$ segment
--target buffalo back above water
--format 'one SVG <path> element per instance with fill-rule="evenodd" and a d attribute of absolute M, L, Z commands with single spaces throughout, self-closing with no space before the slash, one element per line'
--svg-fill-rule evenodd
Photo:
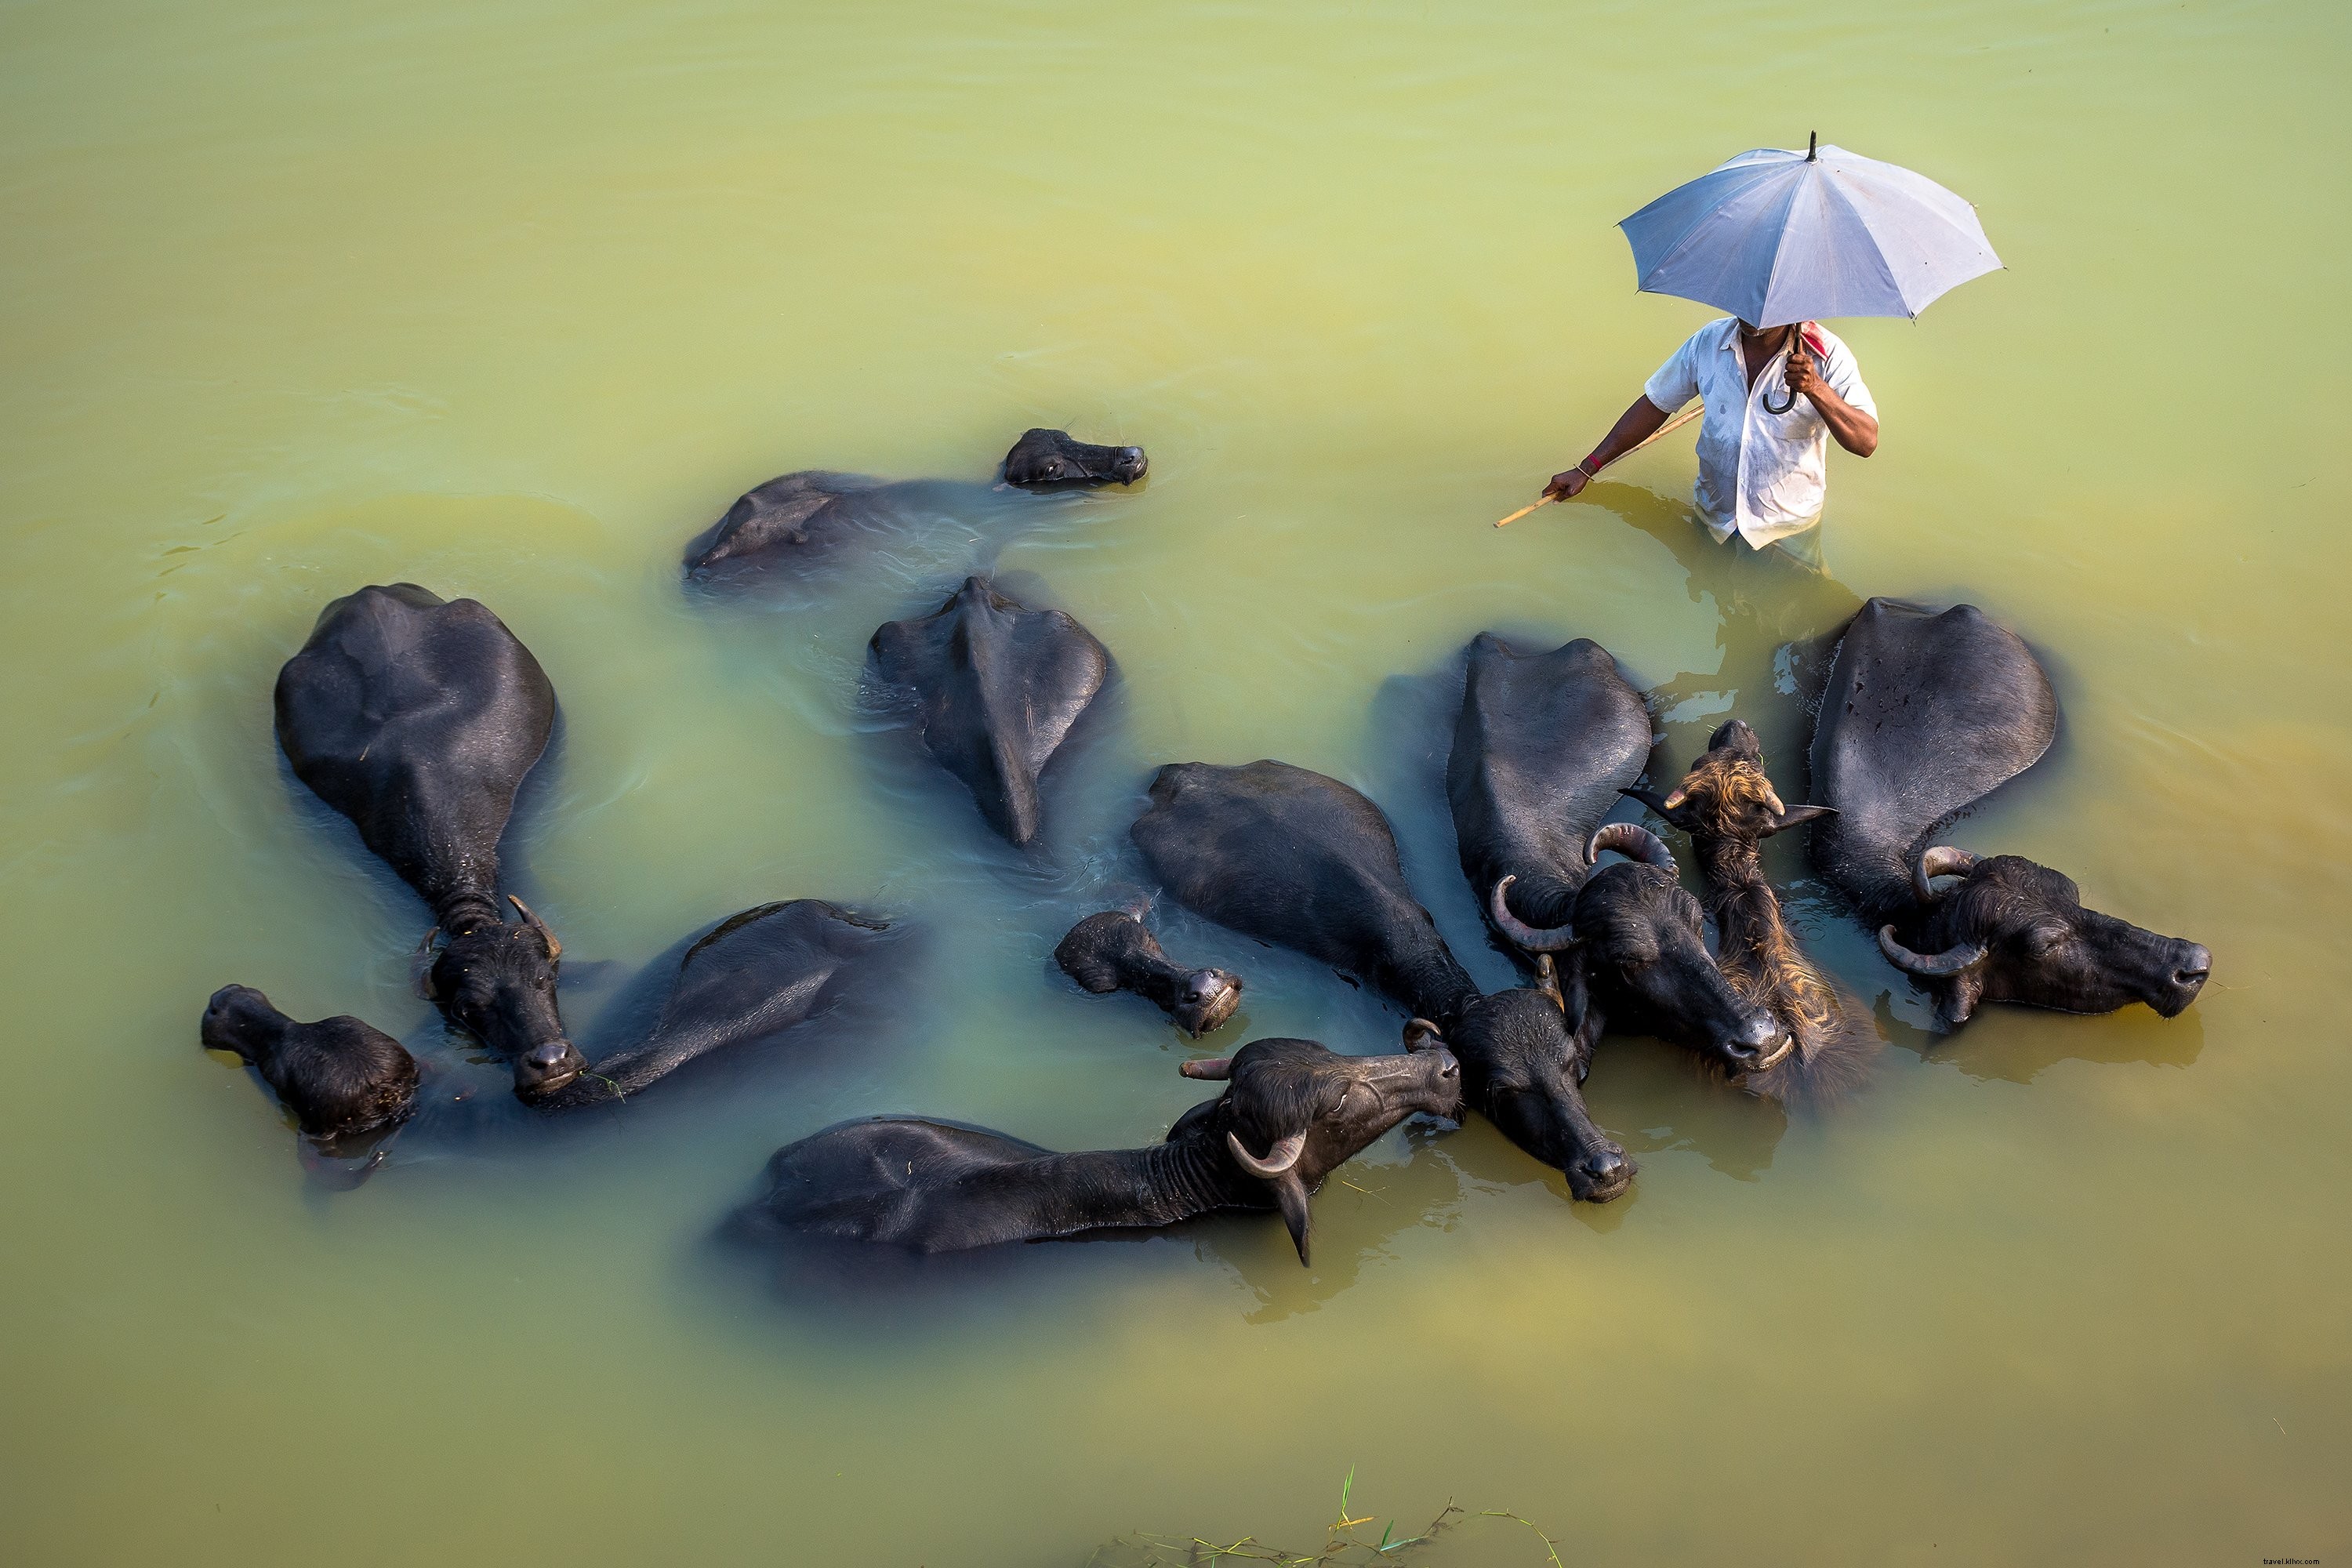
<path fill-rule="evenodd" d="M 1592 831 L 1619 802 L 1620 791 L 1639 778 L 1651 749 L 1652 729 L 1643 698 L 1619 673 L 1613 658 L 1597 643 L 1580 637 L 1546 654 L 1525 654 L 1492 634 L 1480 634 L 1469 646 L 1467 675 L 1445 775 L 1461 864 L 1483 908 L 1493 886 L 1507 875 L 1518 879 L 1507 895 L 1511 907 L 1532 926 L 1565 924 L 1576 889 L 1590 870 L 1585 847 Z"/>
<path fill-rule="evenodd" d="M 1370 800 L 1337 780 L 1279 762 L 1263 760 L 1241 766 L 1173 763 L 1160 769 L 1150 788 L 1150 805 L 1132 826 L 1130 835 L 1155 875 L 1184 907 L 1249 936 L 1300 952 L 1362 981 L 1426 1018 L 1451 1019 L 1478 993 L 1407 886 L 1390 825 Z"/>
<path fill-rule="evenodd" d="M 363 588 L 326 606 L 306 645 L 281 669 L 275 693 L 277 733 L 299 779 L 356 825 L 363 842 L 437 909 L 455 889 L 495 888 L 498 846 L 521 780 L 545 750 L 555 713 L 555 692 L 539 662 L 490 610 L 473 599 L 445 600 L 420 586 L 404 583 Z"/>
<path fill-rule="evenodd" d="M 1846 633 L 1823 698 L 1813 752 L 1817 795 L 1840 814 L 1815 828 L 1814 863 L 1878 925 L 1882 952 L 1928 988 L 1947 1026 L 1964 1024 L 1982 1000 L 2008 1000 L 2084 1014 L 2110 1011 L 2138 1000 L 2168 1017 L 2191 1004 L 2210 973 L 2210 954 L 2199 943 L 2161 935 L 2083 906 L 2072 879 L 2020 856 L 1979 857 L 1926 841 L 1937 826 L 2039 760 L 2055 734 L 2056 703 L 2045 674 L 2021 639 L 1966 605 L 1936 614 L 1912 606 L 1873 599 Z M 1957 874 L 1958 885 L 1937 890 L 1933 878 Z"/>
<path fill-rule="evenodd" d="M 1838 813 L 1813 826 L 1810 851 L 1818 868 L 1874 919 L 1889 918 L 1911 906 L 1910 858 L 1927 834 L 2040 760 L 2055 738 L 2058 707 L 2047 676 L 2021 638 L 1966 604 L 1940 612 L 1875 597 L 1866 603 L 1844 634 L 1822 697 L 1812 748 L 1812 796 Z"/>
<path fill-rule="evenodd" d="M 911 689 L 918 699 L 917 725 L 930 754 L 969 788 L 989 825 L 1015 846 L 1035 837 L 1040 823 L 1039 775 L 1103 685 L 1110 667 L 1107 649 L 1085 627 L 1062 611 L 1028 609 L 974 575 L 930 616 L 886 624 L 870 640 L 877 674 L 887 684 Z"/>

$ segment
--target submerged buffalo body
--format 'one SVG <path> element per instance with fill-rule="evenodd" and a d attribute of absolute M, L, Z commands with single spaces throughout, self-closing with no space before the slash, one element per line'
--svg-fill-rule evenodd
<path fill-rule="evenodd" d="M 1181 1064 L 1187 1077 L 1228 1079 L 1225 1092 L 1181 1117 L 1161 1144 L 1138 1149 L 1060 1153 L 994 1131 L 934 1120 L 887 1116 L 838 1124 L 779 1150 L 768 1164 L 763 1193 L 737 1216 L 744 1234 L 885 1245 L 921 1253 L 950 1252 L 1112 1228 L 1154 1228 L 1223 1209 L 1279 1210 L 1304 1263 L 1309 1257 L 1309 1197 L 1330 1172 L 1410 1114 L 1458 1115 L 1461 1101 L 1458 1067 L 1443 1047 L 1426 1047 L 1403 1056 L 1341 1057 L 1309 1040 L 1276 1038 L 1251 1042 L 1227 1059 Z"/>
<path fill-rule="evenodd" d="M 790 572 L 822 565 L 835 557 L 844 546 L 889 525 L 908 487 L 866 477 L 805 469 L 769 480 L 740 497 L 719 522 L 689 542 L 684 566 L 690 577 L 745 567 Z M 1006 455 L 1002 474 L 1007 485 L 1033 491 L 1081 489 L 1115 483 L 1130 485 L 1142 478 L 1149 465 L 1141 447 L 1097 446 L 1074 440 L 1066 432 L 1040 428 L 1027 431 Z"/>
<path fill-rule="evenodd" d="M 1965 604 L 1940 613 L 1873 598 L 1846 630 L 1824 692 L 1811 754 L 1816 795 L 1838 813 L 1813 832 L 1813 863 L 1879 930 L 1882 951 L 1931 991 L 1943 1021 L 1957 1027 L 1985 1000 L 2009 1000 L 2074 1012 L 2105 1012 L 2139 1000 L 2169 1017 L 2192 1003 L 2210 970 L 2208 950 L 2084 908 L 2070 879 L 2020 856 L 1977 857 L 1927 839 L 1938 827 L 2035 763 L 2054 739 L 2058 707 L 2045 672 L 2021 639 Z M 1964 879 L 1946 891 L 1933 884 L 1946 874 Z"/>
<path fill-rule="evenodd" d="M 1039 775 L 1103 685 L 1110 668 L 1107 650 L 1085 627 L 1062 611 L 1028 609 L 995 590 L 984 578 L 971 577 L 931 616 L 886 624 L 872 636 L 871 649 L 877 676 L 887 684 L 912 690 L 917 700 L 916 723 L 929 753 L 968 787 L 988 825 L 1014 845 L 1028 845 L 1040 829 Z"/>
<path fill-rule="evenodd" d="M 689 946 L 671 975 L 654 1023 L 638 1041 L 606 1055 L 567 1084 L 529 1101 L 535 1110 L 551 1113 L 625 1100 L 669 1078 L 692 1062 L 758 1046 L 828 1009 L 852 987 L 880 976 L 896 934 L 891 928 L 819 900 L 803 900 L 763 905 L 732 916 Z M 231 1052 L 257 1069 L 315 1147 L 333 1152 L 401 1125 L 420 1110 L 420 1064 L 398 1041 L 356 1018 L 338 1017 L 304 1025 L 289 1017 L 252 987 L 230 984 L 212 996 L 199 1035 L 205 1047 Z M 414 1132 L 431 1137 L 427 1114 L 419 1116 Z"/>
<path fill-rule="evenodd" d="M 365 846 L 388 863 L 432 908 L 442 945 L 423 975 L 428 992 L 448 1019 L 513 1061 L 518 1093 L 549 1092 L 572 1080 L 583 1064 L 563 1031 L 556 993 L 560 942 L 510 894 L 521 923 L 504 921 L 498 894 L 499 841 L 523 776 L 545 751 L 554 718 L 555 694 L 538 661 L 489 609 L 468 598 L 450 602 L 412 584 L 365 587 L 328 605 L 305 646 L 280 671 L 275 694 L 277 736 L 298 778 L 355 825 Z"/>
<path fill-rule="evenodd" d="M 1127 989 L 1152 1001 L 1190 1034 L 1198 1037 L 1218 1028 L 1231 1016 L 1239 1002 L 1243 984 L 1237 976 L 1218 968 L 1189 969 L 1171 961 L 1136 915 L 1125 910 L 1106 910 L 1088 916 L 1075 925 L 1057 946 L 1054 957 L 1064 973 L 1088 993 L 1102 995 Z"/>
<path fill-rule="evenodd" d="M 799 900 L 762 905 L 733 915 L 691 945 L 681 958 L 654 1026 L 641 1042 L 600 1058 L 562 1092 L 548 1098 L 548 1109 L 562 1109 L 630 1098 L 701 1058 L 757 1046 L 829 1009 L 851 989 L 878 979 L 898 934 L 888 923 L 864 917 L 822 900 Z"/>
<path fill-rule="evenodd" d="M 1740 997 L 1706 950 L 1700 907 L 1680 885 L 1671 856 L 1653 835 L 1627 824 L 1600 825 L 1645 764 L 1652 737 L 1646 709 L 1605 649 L 1582 638 L 1543 655 L 1524 655 L 1489 634 L 1471 644 L 1465 693 L 1448 764 L 1448 791 L 1462 865 L 1495 927 L 1523 955 L 1557 954 L 1570 994 L 1586 989 L 1591 1009 L 1580 1026 L 1589 1040 L 1603 1025 L 1648 1030 L 1704 1050 L 1735 1074 L 1761 1069 L 1788 1047 L 1785 1034 L 1766 1012 Z M 1629 859 L 1595 869 L 1599 855 L 1613 848 Z"/>
<path fill-rule="evenodd" d="M 1390 826 L 1371 801 L 1338 781 L 1278 762 L 1262 761 L 1237 768 L 1187 763 L 1162 767 L 1150 787 L 1150 805 L 1130 833 L 1155 875 L 1183 906 L 1249 936 L 1299 951 L 1369 985 L 1441 1033 L 1462 1063 L 1468 1099 L 1522 1148 L 1565 1173 L 1577 1196 L 1601 1200 L 1622 1193 L 1634 1172 L 1631 1161 L 1592 1124 L 1579 1089 L 1591 1043 L 1558 984 L 1483 996 L 1406 886 Z"/>

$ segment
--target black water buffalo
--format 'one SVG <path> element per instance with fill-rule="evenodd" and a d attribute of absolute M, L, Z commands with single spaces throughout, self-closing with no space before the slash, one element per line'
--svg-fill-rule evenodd
<path fill-rule="evenodd" d="M 1578 1197 L 1602 1202 L 1622 1193 L 1635 1172 L 1632 1162 L 1591 1123 L 1580 1089 L 1593 1036 L 1585 1030 L 1580 982 L 1571 977 L 1572 995 L 1555 984 L 1484 997 L 1406 886 L 1390 826 L 1371 801 L 1338 781 L 1278 762 L 1261 761 L 1236 768 L 1186 763 L 1160 768 L 1150 789 L 1150 805 L 1130 830 L 1148 864 L 1180 904 L 1246 935 L 1297 950 L 1367 984 L 1418 1017 L 1433 1021 L 1463 1064 L 1468 1100 L 1527 1152 L 1564 1172 Z"/>
<path fill-rule="evenodd" d="M 1156 1228 L 1223 1209 L 1279 1210 L 1304 1264 L 1309 1258 L 1309 1197 L 1330 1172 L 1411 1114 L 1457 1117 L 1462 1102 L 1459 1068 L 1446 1049 L 1421 1032 L 1405 1056 L 1344 1057 L 1302 1038 L 1253 1040 L 1227 1059 L 1181 1063 L 1185 1077 L 1227 1080 L 1223 1093 L 1181 1116 L 1160 1144 L 1137 1149 L 1061 1153 L 982 1128 L 912 1117 L 870 1118 L 835 1125 L 777 1151 L 767 1166 L 764 1191 L 736 1217 L 740 1233 L 887 1245 L 919 1253 L 950 1252 L 1112 1228 Z"/>
<path fill-rule="evenodd" d="M 2139 1000 L 2168 1017 L 2193 1002 L 2210 971 L 2208 950 L 2084 908 L 2073 880 L 2021 856 L 1977 856 L 1927 841 L 1935 830 L 2036 762 L 2054 739 L 2058 707 L 2045 672 L 2021 639 L 1966 604 L 1942 612 L 1873 598 L 1846 630 L 1824 691 L 1811 753 L 1815 794 L 1839 814 L 1814 830 L 1812 861 L 1875 925 L 1887 959 L 1926 984 L 1946 1025 L 1957 1027 L 1985 1000 L 2008 1000 L 2073 1012 L 2097 1014 Z M 1940 893 L 1933 881 L 1948 874 L 1964 879 Z"/>
<path fill-rule="evenodd" d="M 907 487 L 855 475 L 805 469 L 769 480 L 740 498 L 719 521 L 688 544 L 684 567 L 690 576 L 751 564 L 789 572 L 824 562 L 847 542 L 886 523 Z M 1002 471 L 1004 484 L 1033 491 L 1135 483 L 1144 476 L 1149 463 L 1141 447 L 1097 446 L 1074 440 L 1064 431 L 1036 428 L 1025 432 L 1006 455 Z"/>
<path fill-rule="evenodd" d="M 423 973 L 423 985 L 448 1019 L 512 1061 L 518 1094 L 547 1093 L 572 1080 L 584 1063 L 566 1037 L 556 1001 L 560 945 L 550 930 L 510 894 L 520 924 L 504 921 L 498 894 L 499 841 L 522 779 L 545 749 L 555 716 L 555 693 L 537 660 L 492 612 L 472 599 L 447 601 L 413 584 L 365 587 L 326 606 L 306 645 L 281 669 L 275 690 L 277 736 L 298 778 L 355 825 L 362 840 L 432 906 L 436 923 L 422 950 L 442 943 Z"/>
<path fill-rule="evenodd" d="M 631 1043 L 603 1056 L 569 1083 L 526 1101 L 535 1112 L 549 1114 L 627 1100 L 701 1059 L 770 1041 L 832 1006 L 852 987 L 878 977 L 895 934 L 892 927 L 814 899 L 765 904 L 734 915 L 690 944 L 668 976 L 650 1027 Z M 297 1121 L 310 1144 L 331 1155 L 376 1150 L 369 1137 L 414 1122 L 401 1133 L 432 1140 L 449 1131 L 450 1105 L 420 1094 L 424 1076 L 415 1058 L 398 1041 L 354 1017 L 298 1024 L 252 987 L 230 984 L 212 996 L 199 1028 L 204 1047 L 234 1053 L 255 1068 Z"/>
<path fill-rule="evenodd" d="M 886 623 L 869 643 L 876 672 L 884 683 L 913 691 L 917 726 L 930 754 L 969 788 L 988 825 L 1017 847 L 1032 842 L 1040 825 L 1039 776 L 1107 679 L 1110 662 L 1104 646 L 1072 617 L 1061 611 L 1027 609 L 975 575 L 929 616 Z"/>
<path fill-rule="evenodd" d="M 806 899 L 764 904 L 731 916 L 688 947 L 678 962 L 652 1028 L 640 1042 L 601 1058 L 564 1089 L 542 1100 L 551 1110 L 626 1100 L 699 1059 L 774 1037 L 832 1006 L 851 987 L 872 981 L 896 935 L 892 926 L 818 900 Z"/>
<path fill-rule="evenodd" d="M 200 1024 L 200 1039 L 205 1048 L 232 1053 L 254 1068 L 294 1116 L 304 1136 L 320 1144 L 382 1132 L 403 1122 L 414 1112 L 421 1072 L 414 1057 L 394 1038 L 354 1016 L 342 1016 L 300 1024 L 277 1009 L 260 990 L 233 984 L 213 994 Z"/>
<path fill-rule="evenodd" d="M 1671 856 L 1654 836 L 1629 824 L 1598 826 L 1646 763 L 1652 733 L 1645 707 L 1605 649 L 1583 638 L 1541 656 L 1524 654 L 1489 634 L 1470 645 L 1464 698 L 1448 761 L 1447 784 L 1461 863 L 1496 929 L 1522 954 L 1561 954 L 1565 983 L 1574 990 L 1580 971 L 1595 1009 L 1586 1026 L 1594 1038 L 1603 1025 L 1654 1032 L 1705 1051 L 1735 1074 L 1762 1070 L 1790 1047 L 1788 1037 L 1768 1013 L 1740 997 L 1706 951 L 1700 907 L 1680 885 Z M 1596 868 L 1598 854 L 1612 848 L 1628 861 Z"/>
<path fill-rule="evenodd" d="M 1100 995 L 1128 989 L 1154 1003 L 1195 1037 L 1219 1028 L 1235 1011 L 1243 987 L 1240 978 L 1220 968 L 1189 969 L 1171 961 L 1137 915 L 1126 910 L 1106 910 L 1090 915 L 1076 923 L 1055 948 L 1055 959 L 1065 973 L 1087 992 Z"/>
<path fill-rule="evenodd" d="M 1719 964 L 1741 998 L 1771 1013 L 1795 1046 L 1773 1066 L 1742 1079 L 1751 1090 L 1779 1098 L 1833 1099 L 1858 1085 L 1878 1044 L 1857 1004 L 1805 956 L 1788 930 L 1778 896 L 1763 874 L 1759 851 L 1764 839 L 1831 814 L 1824 805 L 1787 806 L 1768 775 L 1760 742 L 1750 726 L 1736 718 L 1720 726 L 1680 784 L 1664 798 L 1646 789 L 1627 791 L 1689 836 L 1718 932 Z"/>

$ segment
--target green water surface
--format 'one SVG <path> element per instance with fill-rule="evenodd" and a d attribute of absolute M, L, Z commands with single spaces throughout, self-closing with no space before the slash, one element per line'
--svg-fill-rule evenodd
<path fill-rule="evenodd" d="M 1273 5 L 127 4 L 0 8 L 0 939 L 11 1009 L 0 1119 L 0 1560 L 16 1563 L 1074 1563 L 1129 1531 L 1318 1547 L 1339 1497 L 1408 1533 L 1452 1500 L 1533 1519 L 1570 1563 L 2243 1563 L 2352 1551 L 2352 1163 L 2341 925 L 2352 844 L 2344 643 L 2347 13 L 2336 4 Z M 1804 788 L 1797 674 L 1780 650 L 1880 593 L 1983 605 L 2042 650 L 2064 708 L 2051 759 L 1954 836 L 2061 866 L 2095 905 L 2213 949 L 2214 982 L 2180 1018 L 1990 1011 L 1950 1041 L 1781 845 L 1794 918 L 1890 1041 L 1870 1087 L 1827 1114 L 1759 1105 L 1647 1040 L 1604 1047 L 1589 1098 L 1643 1167 L 1630 1196 L 1594 1209 L 1483 1124 L 1391 1133 L 1320 1194 L 1312 1270 L 1267 1216 L 1019 1256 L 890 1293 L 777 1276 L 710 1240 L 773 1147 L 845 1115 L 916 1110 L 1068 1148 L 1149 1142 L 1201 1092 L 1173 1070 L 1192 1048 L 1143 1003 L 1078 995 L 1046 955 L 1130 867 L 1122 833 L 1150 765 L 1278 756 L 1367 788 L 1395 817 L 1415 887 L 1484 983 L 1498 984 L 1435 791 L 1449 662 L 1475 633 L 1601 640 L 1659 700 L 1671 766 L 1731 712 L 1758 722 L 1791 799 Z M 269 686 L 329 598 L 400 578 L 489 603 L 549 669 L 564 722 L 510 842 L 519 886 L 564 938 L 569 1016 L 585 1032 L 622 977 L 704 922 L 764 900 L 822 895 L 910 919 L 929 939 L 896 1015 L 818 1055 L 564 1135 L 415 1150 L 349 1194 L 306 1185 L 277 1109 L 195 1040 L 205 996 L 238 980 L 305 1018 L 352 1012 L 465 1069 L 405 971 L 425 912 L 290 782 L 270 736 Z M 1909 321 L 1843 321 L 1885 421 L 1877 457 L 1832 457 L 1828 583 L 1802 588 L 1691 547 L 1686 435 L 1631 459 L 1583 503 L 1488 529 L 1591 443 L 1705 310 L 1636 293 L 1615 219 L 1731 153 L 1813 132 L 1965 193 L 2008 265 Z M 1047 849 L 1018 857 L 856 706 L 858 659 L 876 622 L 928 606 L 982 556 L 1112 648 L 1115 700 L 1055 799 Z M 1029 425 L 1148 447 L 1150 479 L 957 537 L 958 519 L 836 599 L 790 608 L 683 594 L 678 551 L 749 485 L 801 467 L 985 482 Z M 1400 1018 L 1308 965 L 1171 918 L 1171 945 L 1249 976 L 1244 1016 L 1212 1045 L 1283 1033 L 1391 1049 Z M 1473 1519 L 1427 1562 L 1533 1565 L 1546 1548 L 1511 1521 Z"/>

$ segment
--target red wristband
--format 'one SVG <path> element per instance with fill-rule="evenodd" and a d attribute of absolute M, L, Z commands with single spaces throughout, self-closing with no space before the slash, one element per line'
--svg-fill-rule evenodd
<path fill-rule="evenodd" d="M 1598 479 L 1601 466 L 1586 467 L 1592 462 L 1592 456 L 1589 455 L 1576 465 L 1577 468 L 1586 473 L 1588 479 Z"/>

